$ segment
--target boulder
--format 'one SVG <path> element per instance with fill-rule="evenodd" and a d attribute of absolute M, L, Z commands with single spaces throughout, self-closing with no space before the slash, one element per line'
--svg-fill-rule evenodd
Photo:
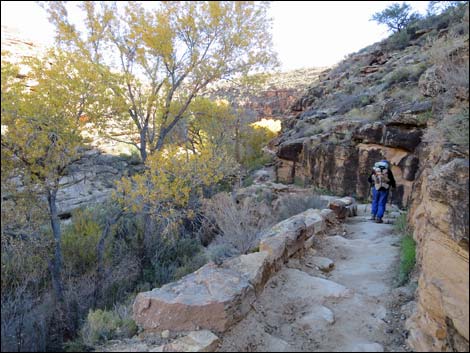
<path fill-rule="evenodd" d="M 313 333 L 317 333 L 322 330 L 326 330 L 335 323 L 335 317 L 333 311 L 326 307 L 322 305 L 314 305 L 309 311 L 299 318 L 294 322 L 294 326 L 296 326 L 302 330 Z"/>
<path fill-rule="evenodd" d="M 379 66 L 366 66 L 360 69 L 360 73 L 365 75 L 377 72 L 381 69 L 380 68 Z"/>
<path fill-rule="evenodd" d="M 435 97 L 445 91 L 444 82 L 443 84 L 442 75 L 436 66 L 432 66 L 425 71 L 420 77 L 418 84 L 418 86 L 422 94 L 427 97 Z"/>
<path fill-rule="evenodd" d="M 388 147 L 400 148 L 408 151 L 413 152 L 416 148 L 421 142 L 421 138 L 424 132 L 420 129 L 407 129 L 396 126 L 387 126 L 383 140 L 383 144 Z"/>
<path fill-rule="evenodd" d="M 319 233 L 325 230 L 326 230 L 326 224 L 322 216 L 321 215 L 321 211 L 316 209 L 309 209 L 300 214 L 300 216 L 303 216 L 306 227 L 307 237 L 309 237 Z"/>
<path fill-rule="evenodd" d="M 273 237 L 268 237 L 261 240 L 259 247 L 260 251 L 268 253 L 268 260 L 271 266 L 273 266 L 274 270 L 279 270 L 283 263 L 288 260 L 287 249 L 287 239 L 284 237 L 279 237 L 271 236 Z"/>
<path fill-rule="evenodd" d="M 179 338 L 172 342 L 165 345 L 161 346 L 161 350 L 150 350 L 156 352 L 213 352 L 217 349 L 219 342 L 219 338 L 214 334 L 210 331 L 206 330 L 200 331 L 192 331 L 187 335 L 183 337 Z"/>
<path fill-rule="evenodd" d="M 329 222 L 333 222 L 336 220 L 336 216 L 333 210 L 329 209 L 322 209 L 320 212 L 321 217 L 326 221 Z"/>
<path fill-rule="evenodd" d="M 298 138 L 300 139 L 290 140 L 286 141 L 279 145 L 277 152 L 277 156 L 280 158 L 291 161 L 298 161 L 300 153 L 302 152 L 303 145 L 305 138 Z"/>
<path fill-rule="evenodd" d="M 285 242 L 288 257 L 292 256 L 296 252 L 303 248 L 303 243 L 307 237 L 306 230 L 306 226 L 304 220 L 305 217 L 301 214 L 289 218 L 277 224 L 270 228 L 267 232 L 262 235 L 262 240 L 260 244 L 260 249 L 261 251 L 263 242 L 266 238 L 275 237 L 281 239 L 281 242 Z"/>
<path fill-rule="evenodd" d="M 347 208 L 346 209 L 346 204 L 342 201 L 338 199 L 330 201 L 328 206 L 335 214 L 338 219 L 343 219 L 347 217 L 349 212 Z"/>
<path fill-rule="evenodd" d="M 174 331 L 195 330 L 199 328 L 222 332 L 246 315 L 255 299 L 255 292 L 250 280 L 231 268 L 220 268 L 210 262 L 197 271 L 184 277 L 180 280 L 148 292 L 139 293 L 134 301 L 133 310 L 133 317 L 136 323 L 145 330 L 162 331 L 167 330 Z"/>
<path fill-rule="evenodd" d="M 309 263 L 315 266 L 320 270 L 324 272 L 330 272 L 334 267 L 334 262 L 330 259 L 325 257 L 315 256 L 309 260 Z"/>
<path fill-rule="evenodd" d="M 375 122 L 373 123 L 368 123 L 363 125 L 359 127 L 353 131 L 352 139 L 353 139 L 359 142 L 370 143 L 376 144 L 381 142 L 383 137 L 384 131 L 384 124 L 380 122 Z"/>
<path fill-rule="evenodd" d="M 228 260 L 223 263 L 222 267 L 228 269 L 232 270 L 238 273 L 250 283 L 254 287 L 257 294 L 261 294 L 265 284 L 269 279 L 270 274 L 272 270 L 269 265 L 269 253 L 265 251 L 261 251 L 250 254 L 239 256 Z"/>

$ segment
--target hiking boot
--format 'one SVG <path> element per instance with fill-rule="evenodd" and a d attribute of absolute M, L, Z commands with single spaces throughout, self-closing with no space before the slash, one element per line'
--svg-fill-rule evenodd
<path fill-rule="evenodd" d="M 381 218 L 377 218 L 375 222 L 378 223 L 383 223 L 383 220 Z"/>
<path fill-rule="evenodd" d="M 372 215 L 368 220 L 373 221 L 375 221 L 376 220 L 376 216 Z"/>

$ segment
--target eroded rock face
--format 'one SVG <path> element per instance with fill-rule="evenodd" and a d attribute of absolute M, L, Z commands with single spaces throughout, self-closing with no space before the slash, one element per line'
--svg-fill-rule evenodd
<path fill-rule="evenodd" d="M 423 134 L 432 109 L 432 104 L 427 83 L 432 71 L 426 71 L 430 65 L 418 46 L 402 51 L 392 52 L 382 43 L 377 43 L 347 58 L 330 70 L 326 70 L 298 102 L 283 120 L 281 135 L 270 145 L 277 155 L 276 174 L 278 182 L 310 185 L 343 195 L 353 195 L 365 199 L 369 192 L 367 178 L 375 162 L 384 158 L 393 158 L 392 167 L 398 186 L 392 196 L 394 203 L 403 206 L 409 205 L 411 183 L 415 178 L 419 161 L 418 157 Z M 428 34 L 423 32 L 419 39 Z"/>
<path fill-rule="evenodd" d="M 415 188 L 415 196 L 409 214 L 409 221 L 414 227 L 414 237 L 417 242 L 418 260 L 421 271 L 417 293 L 417 305 L 414 315 L 406 322 L 410 333 L 408 342 L 415 351 L 469 351 L 469 345 L 469 231 L 469 159 L 459 158 L 451 151 L 434 146 L 427 157 L 427 162 Z"/>
<path fill-rule="evenodd" d="M 134 173 L 142 167 L 138 164 L 130 163 L 130 159 L 103 153 L 96 149 L 91 149 L 85 153 L 83 157 L 68 168 L 68 175 L 64 177 L 60 180 L 60 188 L 57 195 L 57 199 L 59 215 L 65 216 L 75 209 L 81 207 L 101 202 L 107 199 L 115 188 L 115 181 L 119 180 L 123 177 Z"/>

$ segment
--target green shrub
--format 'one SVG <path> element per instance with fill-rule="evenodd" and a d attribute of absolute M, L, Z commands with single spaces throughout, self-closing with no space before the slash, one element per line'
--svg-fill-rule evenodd
<path fill-rule="evenodd" d="M 112 311 L 107 311 L 99 309 L 94 311 L 90 309 L 85 323 L 81 331 L 81 337 L 84 344 L 88 346 L 93 346 L 101 342 L 108 340 L 115 339 L 129 338 L 137 333 L 137 327 L 134 321 L 129 317 L 121 317 L 116 309 Z"/>
<path fill-rule="evenodd" d="M 223 243 L 221 244 L 213 245 L 208 248 L 208 256 L 210 260 L 219 265 L 226 259 L 240 254 L 240 252 L 232 245 L 228 243 Z"/>
<path fill-rule="evenodd" d="M 407 222 L 407 213 L 403 213 L 395 220 L 394 227 L 396 232 L 402 235 L 400 246 L 400 261 L 398 275 L 398 286 L 404 285 L 409 279 L 410 274 L 415 266 L 416 258 L 416 244 L 411 234 L 410 233 L 410 229 Z"/>
<path fill-rule="evenodd" d="M 152 261 L 152 269 L 145 269 L 145 280 L 152 283 L 154 286 L 159 287 L 164 284 L 178 279 L 187 274 L 193 272 L 205 264 L 207 260 L 204 254 L 202 245 L 198 239 L 186 238 L 176 236 L 172 239 L 163 239 L 157 248 L 156 253 Z"/>
<path fill-rule="evenodd" d="M 420 63 L 413 65 L 404 67 L 400 67 L 395 70 L 384 76 L 383 81 L 390 85 L 408 81 L 414 82 L 418 81 L 423 72 L 426 70 L 427 66 L 425 63 Z"/>
<path fill-rule="evenodd" d="M 78 338 L 64 343 L 64 348 L 65 352 L 87 352 L 92 351 L 93 348 L 84 344 L 82 338 L 80 337 Z"/>
<path fill-rule="evenodd" d="M 294 179 L 294 185 L 301 187 L 304 187 L 305 186 L 305 182 L 303 178 L 295 176 Z"/>
<path fill-rule="evenodd" d="M 406 31 L 402 31 L 395 33 L 387 39 L 386 44 L 386 48 L 389 50 L 401 50 L 407 47 L 409 44 L 411 38 L 410 34 Z"/>
<path fill-rule="evenodd" d="M 251 174 L 252 175 L 248 175 L 247 177 L 243 179 L 242 186 L 244 187 L 248 187 L 252 185 L 253 185 L 255 176 Z"/>
<path fill-rule="evenodd" d="M 73 212 L 71 224 L 64 228 L 61 241 L 64 261 L 68 269 L 75 275 L 82 274 L 87 272 L 95 267 L 97 262 L 96 253 L 96 246 L 101 235 L 101 227 L 92 210 L 90 209 L 79 209 Z"/>
<path fill-rule="evenodd" d="M 416 244 L 411 235 L 407 234 L 402 237 L 401 241 L 400 264 L 398 279 L 398 285 L 403 285 L 409 280 L 409 276 L 415 265 L 416 257 Z"/>
<path fill-rule="evenodd" d="M 417 115 L 417 119 L 420 124 L 427 124 L 427 123 L 431 118 L 432 120 L 433 115 L 432 111 L 428 111 Z"/>
<path fill-rule="evenodd" d="M 404 234 L 408 232 L 407 215 L 407 213 L 401 213 L 400 216 L 397 217 L 394 223 L 394 227 L 396 232 L 400 234 Z"/>

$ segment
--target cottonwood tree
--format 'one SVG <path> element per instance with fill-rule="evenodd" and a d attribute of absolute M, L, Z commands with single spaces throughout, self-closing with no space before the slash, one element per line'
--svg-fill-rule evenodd
<path fill-rule="evenodd" d="M 149 153 L 161 150 L 168 139 L 169 134 L 184 117 L 191 102 L 209 83 L 228 77 L 273 67 L 277 63 L 269 31 L 270 21 L 267 16 L 268 2 L 230 1 L 171 1 L 157 3 L 154 9 L 148 10 L 141 3 L 129 2 L 122 10 L 114 3 L 102 2 L 99 7 L 95 2 L 83 2 L 78 6 L 84 11 L 86 32 L 81 34 L 69 20 L 64 2 L 48 2 L 44 4 L 57 31 L 57 41 L 63 45 L 85 54 L 88 60 L 109 66 L 121 74 L 119 84 L 113 84 L 104 74 L 96 78 L 108 83 L 113 90 L 113 111 L 95 120 L 103 132 L 109 131 L 106 125 L 112 121 L 116 128 L 129 137 L 121 140 L 138 148 L 144 163 Z"/>
<path fill-rule="evenodd" d="M 402 4 L 394 3 L 383 10 L 383 11 L 373 14 L 371 20 L 378 22 L 379 24 L 383 24 L 387 25 L 388 29 L 395 32 L 399 32 L 406 27 L 411 23 L 415 21 L 419 18 L 419 14 L 410 12 L 412 11 L 410 4 L 404 3 Z"/>
<path fill-rule="evenodd" d="M 1 144 L 2 158 L 2 179 L 17 177 L 18 181 L 18 192 L 16 196 L 21 196 L 20 191 L 28 190 L 47 199 L 48 216 L 54 239 L 54 259 L 49 264 L 55 296 L 59 302 L 63 302 L 64 292 L 61 274 L 62 267 L 61 230 L 57 205 L 57 193 L 60 187 L 60 180 L 67 172 L 68 165 L 81 158 L 83 143 L 81 133 L 83 125 L 80 118 L 86 114 L 92 103 L 98 101 L 93 92 L 100 91 L 92 79 L 97 75 L 92 68 L 75 55 L 52 50 L 42 59 L 32 58 L 23 63 L 30 68 L 27 78 L 30 82 L 28 87 L 20 77 L 18 67 L 5 61 L 2 54 L 1 114 L 2 134 Z"/>
<path fill-rule="evenodd" d="M 224 151 L 209 147 L 195 152 L 175 145 L 171 145 L 161 151 L 157 151 L 147 157 L 147 170 L 130 178 L 124 178 L 118 183 L 115 197 L 122 207 L 123 212 L 138 214 L 143 214 L 144 229 L 143 236 L 139 241 L 141 265 L 141 271 L 148 266 L 156 243 L 154 238 L 167 234 L 171 234 L 184 215 L 190 219 L 194 217 L 195 213 L 194 209 L 205 187 L 215 184 L 220 181 L 226 176 L 234 173 L 234 162 Z M 149 231 L 152 227 L 150 223 L 156 215 L 162 229 L 161 234 L 153 234 Z"/>
<path fill-rule="evenodd" d="M 188 147 L 194 150 L 212 147 L 219 151 L 223 151 L 234 158 L 238 165 L 242 167 L 248 167 L 253 163 L 255 159 L 261 156 L 262 147 L 273 138 L 276 134 L 266 129 L 252 125 L 256 120 L 256 114 L 240 104 L 231 105 L 228 101 L 221 99 L 214 101 L 207 98 L 199 97 L 191 103 L 188 111 L 187 126 L 185 126 L 183 134 L 187 134 Z"/>

